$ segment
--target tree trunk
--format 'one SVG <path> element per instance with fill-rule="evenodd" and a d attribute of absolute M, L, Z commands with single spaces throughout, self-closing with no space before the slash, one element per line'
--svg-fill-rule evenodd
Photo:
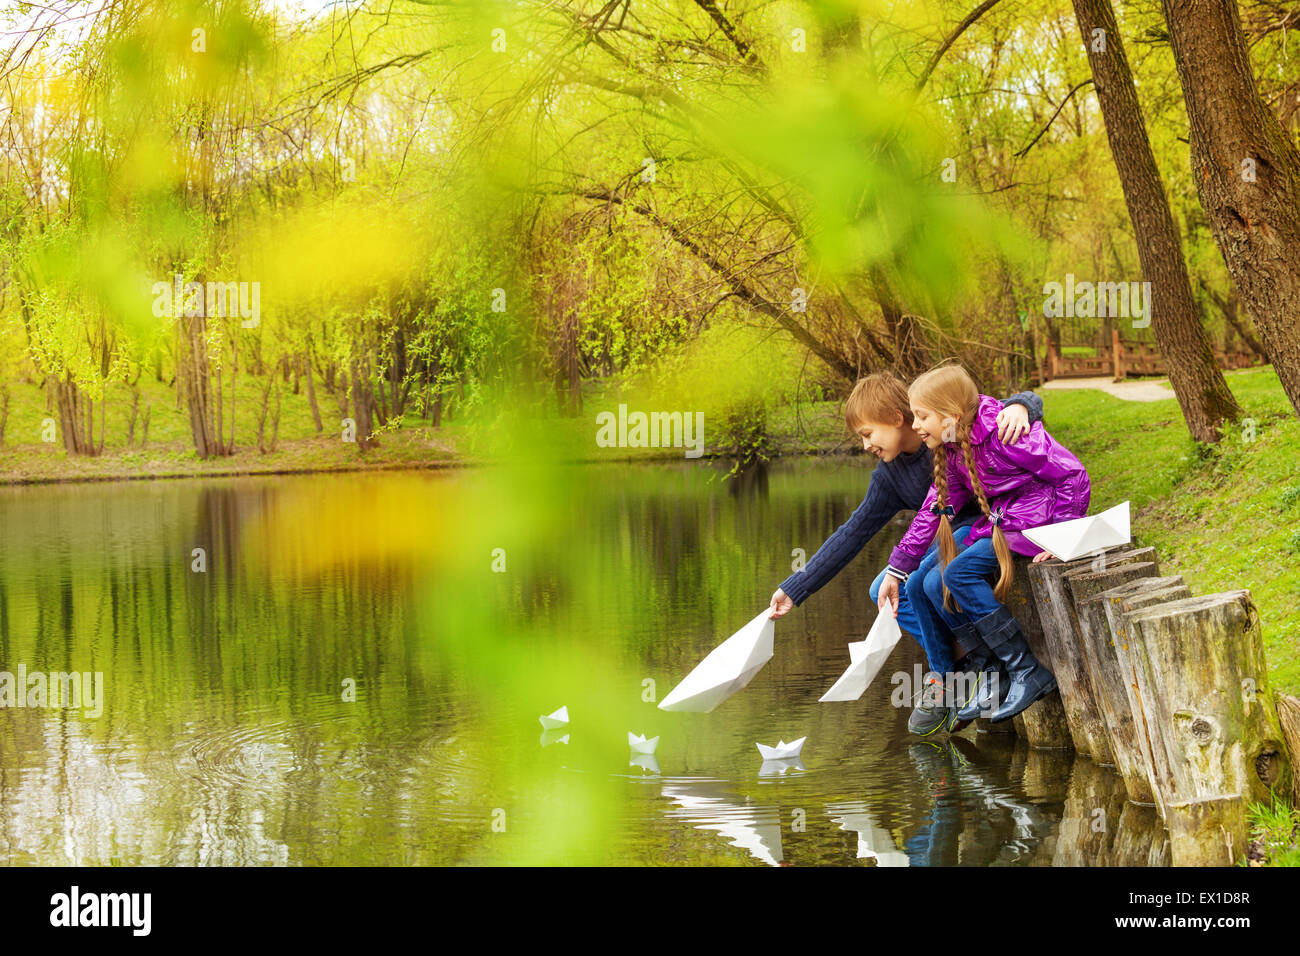
<path fill-rule="evenodd" d="M 1254 335 L 1241 321 L 1238 309 L 1240 302 L 1235 287 L 1231 288 L 1226 298 L 1210 287 L 1206 286 L 1207 293 L 1224 318 L 1227 326 L 1236 332 L 1239 339 L 1256 355 L 1266 360 L 1268 356 L 1266 350 Z"/>
<path fill-rule="evenodd" d="M 308 400 L 317 435 L 323 433 L 323 424 L 314 387 L 312 362 L 309 350 L 302 358 L 302 362 L 306 379 Z"/>
<path fill-rule="evenodd" d="M 1240 417 L 1240 410 L 1225 381 L 1199 317 L 1183 255 L 1180 233 L 1173 219 L 1146 132 L 1142 113 L 1110 0 L 1073 0 L 1077 23 L 1083 37 L 1113 157 L 1135 232 L 1143 278 L 1151 283 L 1150 320 L 1156 342 L 1169 367 L 1169 378 L 1190 432 L 1197 441 L 1213 443 L 1219 440 L 1218 426 Z"/>
<path fill-rule="evenodd" d="M 1294 333 L 1296 316 L 1300 314 L 1300 151 L 1261 98 L 1255 82 L 1236 4 L 1230 0 L 1161 0 L 1189 118 L 1192 172 L 1214 239 L 1292 406 L 1300 414 L 1300 341 Z"/>

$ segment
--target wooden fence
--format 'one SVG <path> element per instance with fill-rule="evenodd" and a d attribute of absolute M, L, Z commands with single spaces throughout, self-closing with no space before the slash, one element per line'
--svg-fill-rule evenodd
<path fill-rule="evenodd" d="M 1062 356 L 1050 340 L 1047 345 L 1046 356 L 1042 371 L 1045 380 L 1064 378 L 1111 376 L 1115 382 L 1121 381 L 1128 375 L 1165 375 L 1168 371 L 1166 363 L 1154 343 L 1121 339 L 1118 329 L 1112 329 L 1110 349 L 1098 348 L 1095 354 Z M 1227 351 L 1215 348 L 1215 359 L 1221 369 L 1235 369 L 1261 365 L 1265 361 L 1252 352 L 1241 350 Z"/>
<path fill-rule="evenodd" d="M 1016 587 L 1007 602 L 1036 656 L 1053 671 L 1060 688 L 1017 716 L 1010 725 L 1034 749 L 1073 749 L 1121 775 L 1129 802 L 1154 807 L 1168 832 L 1168 857 L 1174 865 L 1226 865 L 1243 859 L 1247 848 L 1246 804 L 1270 799 L 1271 790 L 1300 801 L 1300 700 L 1270 692 L 1257 611 L 1245 589 L 1195 597 L 1180 576 L 1161 576 L 1154 548 L 1124 547 L 1070 563 L 1017 561 Z M 981 730 L 997 731 L 1009 728 L 980 721 Z"/>

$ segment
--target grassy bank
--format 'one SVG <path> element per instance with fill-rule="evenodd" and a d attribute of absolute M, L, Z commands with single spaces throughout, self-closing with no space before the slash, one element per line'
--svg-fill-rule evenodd
<path fill-rule="evenodd" d="M 1270 367 L 1228 373 L 1228 381 L 1246 416 L 1241 425 L 1229 429 L 1218 449 L 1199 448 L 1189 439 L 1175 400 L 1147 403 L 1129 402 L 1095 391 L 1044 391 L 1048 428 L 1087 464 L 1093 483 L 1093 509 L 1101 509 L 1131 499 L 1134 509 L 1134 536 L 1143 544 L 1158 548 L 1163 573 L 1181 573 L 1195 592 L 1206 593 L 1242 588 L 1249 589 L 1260 614 L 1273 687 L 1294 694 L 1300 693 L 1300 556 L 1300 425 Z"/>

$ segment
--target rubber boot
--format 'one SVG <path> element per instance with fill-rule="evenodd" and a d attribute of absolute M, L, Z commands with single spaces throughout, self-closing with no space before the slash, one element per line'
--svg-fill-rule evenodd
<path fill-rule="evenodd" d="M 989 717 L 991 723 L 998 723 L 1010 719 L 1056 688 L 1057 684 L 1051 672 L 1034 657 L 1015 619 L 1005 607 L 999 607 L 996 611 L 976 621 L 975 626 L 988 649 L 1005 665 L 1010 684 L 1005 698 Z"/>
<path fill-rule="evenodd" d="M 955 716 L 955 726 L 963 727 L 982 714 L 988 714 L 1001 704 L 1008 692 L 1010 684 L 1001 662 L 986 645 L 975 624 L 965 624 L 954 629 L 954 635 L 968 651 L 965 660 L 969 659 L 972 666 L 957 668 L 963 671 L 974 671 L 976 675 L 973 691 L 967 699 L 959 703 Z"/>

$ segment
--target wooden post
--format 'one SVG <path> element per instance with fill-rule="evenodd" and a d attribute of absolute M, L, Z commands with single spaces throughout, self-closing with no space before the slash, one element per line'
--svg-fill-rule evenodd
<path fill-rule="evenodd" d="M 1025 738 L 1031 748 L 1061 749 L 1073 747 L 1060 693 L 1053 692 L 1033 704 L 1012 721 L 1018 733 Z M 1051 656 L 1045 641 L 1043 627 L 1029 582 L 1030 559 L 1017 556 L 1015 570 L 1016 579 L 1005 605 L 1019 624 L 1033 654 L 1051 670 Z"/>
<path fill-rule="evenodd" d="M 1173 806 L 1220 799 L 1232 793 L 1247 801 L 1268 799 L 1270 789 L 1289 786 L 1291 770 L 1268 682 L 1258 615 L 1247 591 L 1240 590 L 1164 603 L 1128 613 L 1124 618 L 1143 708 L 1151 731 L 1156 784 L 1162 788 L 1167 821 L 1173 831 Z M 1190 821 L 1236 820 L 1219 810 L 1193 813 Z"/>
<path fill-rule="evenodd" d="M 1245 801 L 1239 793 L 1166 804 L 1166 820 L 1170 842 L 1171 865 L 1183 867 L 1231 866 L 1245 855 L 1247 832 L 1245 814 Z"/>
<path fill-rule="evenodd" d="M 1073 570 L 1098 568 L 1154 559 L 1154 548 L 1132 550 L 1116 549 L 1097 556 L 1066 563 L 1054 560 L 1029 565 L 1029 575 L 1034 598 L 1040 617 L 1049 666 L 1057 680 L 1069 731 L 1076 750 L 1091 756 L 1099 763 L 1113 765 L 1114 761 L 1104 723 L 1091 685 L 1086 661 L 1083 656 L 1074 608 L 1063 578 L 1065 574 Z"/>
<path fill-rule="evenodd" d="M 1112 327 L 1112 334 L 1113 381 L 1118 382 L 1123 381 L 1125 374 L 1122 347 L 1118 327 Z"/>
<path fill-rule="evenodd" d="M 1112 587 L 1141 578 L 1152 578 L 1158 576 L 1158 566 L 1152 562 L 1134 562 L 1113 567 L 1100 571 L 1080 570 L 1067 573 L 1064 578 L 1074 602 L 1079 629 L 1080 643 L 1117 769 L 1124 781 L 1129 800 L 1155 806 L 1152 785 L 1138 745 L 1137 733 L 1125 689 L 1126 682 L 1117 658 L 1104 604 L 1098 596 Z"/>
<path fill-rule="evenodd" d="M 1276 706 L 1285 744 L 1286 744 L 1292 769 L 1292 791 L 1293 805 L 1300 805 L 1300 699 L 1286 694 L 1277 694 Z"/>
<path fill-rule="evenodd" d="M 1151 785 L 1152 798 L 1156 805 L 1158 814 L 1163 818 L 1165 813 L 1154 757 L 1149 717 L 1143 705 L 1129 647 L 1129 637 L 1124 616 L 1130 612 L 1159 604 L 1192 597 L 1181 576 L 1162 577 L 1141 578 L 1108 590 L 1099 595 L 1104 605 L 1108 624 L 1129 710 L 1133 716 L 1136 746 L 1143 773 Z"/>

